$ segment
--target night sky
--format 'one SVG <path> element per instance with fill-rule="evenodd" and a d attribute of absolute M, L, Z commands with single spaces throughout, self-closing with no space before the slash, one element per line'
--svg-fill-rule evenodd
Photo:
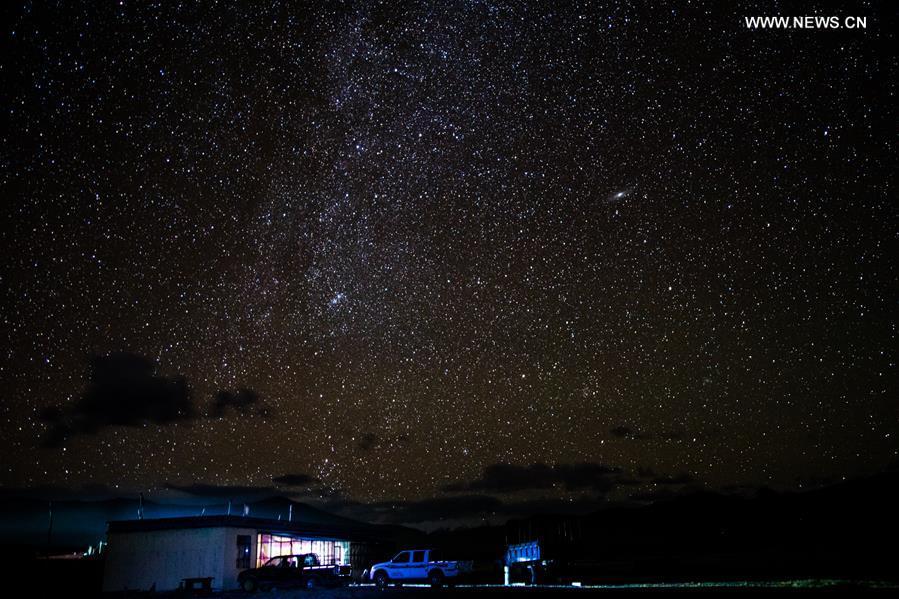
<path fill-rule="evenodd" d="M 800 488 L 881 472 L 899 457 L 896 369 L 896 94 L 895 19 L 889 3 L 782 11 L 779 4 L 675 3 L 652 11 L 625 3 L 383 2 L 254 5 L 123 2 L 6 5 L 3 9 L 0 276 L 1 486 L 6 489 L 61 489 L 88 494 L 206 495 L 271 491 L 339 507 L 471 505 L 503 510 L 557 499 L 575 505 L 658 497 L 697 489 Z M 868 16 L 866 31 L 752 31 L 743 16 L 796 13 Z"/>

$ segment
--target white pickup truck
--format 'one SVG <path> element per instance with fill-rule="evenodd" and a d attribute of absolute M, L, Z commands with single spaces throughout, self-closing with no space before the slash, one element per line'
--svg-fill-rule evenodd
<path fill-rule="evenodd" d="M 466 568 L 467 562 L 449 561 L 444 561 L 436 550 L 425 549 L 401 551 L 388 562 L 378 563 L 372 566 L 370 573 L 370 579 L 380 588 L 386 588 L 390 583 L 400 586 L 404 583 L 428 583 L 432 586 L 438 588 L 444 585 L 452 586 L 457 580 L 459 576 Z"/>

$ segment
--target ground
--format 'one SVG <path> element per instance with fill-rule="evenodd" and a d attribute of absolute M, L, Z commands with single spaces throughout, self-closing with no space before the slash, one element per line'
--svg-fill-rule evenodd
<path fill-rule="evenodd" d="M 874 581 L 857 582 L 834 580 L 796 580 L 747 583 L 736 582 L 722 584 L 710 583 L 685 584 L 621 585 L 585 588 L 550 586 L 536 587 L 480 585 L 436 590 L 423 586 L 409 586 L 381 591 L 372 586 L 355 586 L 338 589 L 320 589 L 313 591 L 302 589 L 264 592 L 251 595 L 238 591 L 225 593 L 220 596 L 226 599 L 246 599 L 251 596 L 260 599 L 363 599 L 388 598 L 407 599 L 421 597 L 436 599 L 459 596 L 468 597 L 554 597 L 563 594 L 573 599 L 586 596 L 616 597 L 653 594 L 680 595 L 691 593 L 713 593 L 723 592 L 742 595 L 769 594 L 825 593 L 830 594 L 852 591 L 883 592 L 895 593 L 899 585 Z"/>

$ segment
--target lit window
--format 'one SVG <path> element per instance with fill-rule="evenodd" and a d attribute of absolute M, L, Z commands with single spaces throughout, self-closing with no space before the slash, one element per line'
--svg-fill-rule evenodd
<path fill-rule="evenodd" d="M 260 566 L 272 558 L 285 555 L 298 555 L 315 554 L 320 564 L 332 564 L 347 565 L 350 556 L 349 545 L 347 541 L 313 539 L 283 535 L 262 534 L 258 536 L 257 559 L 257 565 Z"/>

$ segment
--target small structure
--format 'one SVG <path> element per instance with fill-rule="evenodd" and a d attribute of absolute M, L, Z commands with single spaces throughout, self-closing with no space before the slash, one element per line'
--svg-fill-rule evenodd
<path fill-rule="evenodd" d="M 377 527 L 360 524 L 322 524 L 221 515 L 213 516 L 109 521 L 103 591 L 146 590 L 168 591 L 178 589 L 184 581 L 212 578 L 212 588 L 224 590 L 237 588 L 237 575 L 244 569 L 260 566 L 273 557 L 292 554 L 316 553 L 322 563 L 350 565 L 356 577 L 384 551 L 377 537 Z"/>
<path fill-rule="evenodd" d="M 522 581 L 528 584 L 535 584 L 541 579 L 540 572 L 549 564 L 542 559 L 542 554 L 540 542 L 536 540 L 522 543 L 508 545 L 504 558 L 504 584 L 508 585 L 512 583 Z"/>

